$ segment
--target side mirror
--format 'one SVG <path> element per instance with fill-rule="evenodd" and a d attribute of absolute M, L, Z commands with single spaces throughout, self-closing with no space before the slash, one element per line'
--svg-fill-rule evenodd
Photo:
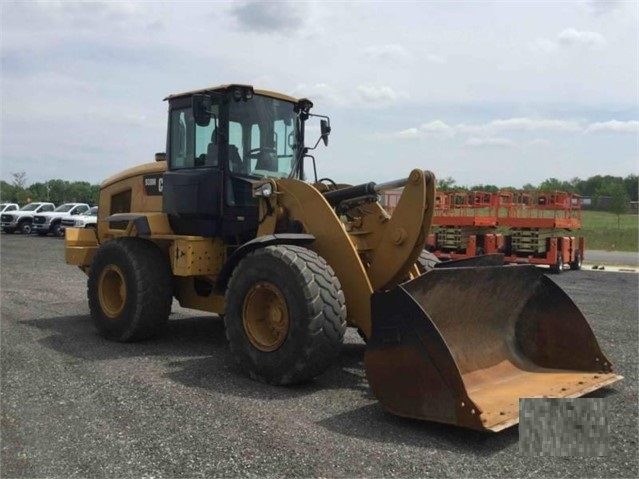
<path fill-rule="evenodd" d="M 211 117 L 211 109 L 213 102 L 211 95 L 199 94 L 194 94 L 192 98 L 192 106 L 193 114 L 196 124 L 199 126 L 205 127 L 209 125 Z"/>
<path fill-rule="evenodd" d="M 331 131 L 331 128 L 329 123 L 327 119 L 322 119 L 320 123 L 321 134 L 321 138 L 325 146 L 329 145 L 328 144 L 328 137 Z"/>

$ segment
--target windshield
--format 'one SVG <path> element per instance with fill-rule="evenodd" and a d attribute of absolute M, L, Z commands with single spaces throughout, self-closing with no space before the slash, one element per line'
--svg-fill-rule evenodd
<path fill-rule="evenodd" d="M 32 211 L 37 209 L 39 205 L 39 203 L 32 203 L 25 205 L 20 209 L 23 211 Z"/>
<path fill-rule="evenodd" d="M 293 169 L 293 159 L 300 137 L 298 115 L 294 112 L 295 103 L 259 95 L 255 95 L 251 100 L 231 103 L 229 111 L 229 165 L 232 172 L 253 176 L 282 178 L 291 176 Z"/>
<path fill-rule="evenodd" d="M 72 204 L 63 204 L 55 209 L 54 211 L 57 212 L 67 212 L 72 209 L 74 205 Z"/>

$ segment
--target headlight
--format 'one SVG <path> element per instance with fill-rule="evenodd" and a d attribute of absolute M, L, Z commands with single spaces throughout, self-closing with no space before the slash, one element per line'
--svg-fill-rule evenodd
<path fill-rule="evenodd" d="M 77 227 L 84 227 L 84 220 L 82 219 L 76 219 L 75 222 L 74 226 Z"/>
<path fill-rule="evenodd" d="M 265 183 L 257 187 L 254 191 L 254 196 L 259 196 L 263 197 L 268 198 L 273 194 L 273 187 L 271 183 Z"/>

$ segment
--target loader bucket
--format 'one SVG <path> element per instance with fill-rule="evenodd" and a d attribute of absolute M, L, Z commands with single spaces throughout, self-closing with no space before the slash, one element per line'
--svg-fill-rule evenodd
<path fill-rule="evenodd" d="M 390 290 L 372 295 L 372 334 L 368 340 L 365 361 L 366 374 L 373 392 L 387 410 L 397 415 L 451 424 L 474 429 L 497 432 L 519 422 L 519 398 L 553 397 L 564 398 L 578 397 L 623 378 L 612 372 L 611 364 L 602 353 L 587 321 L 574 303 L 557 285 L 534 266 L 524 266 L 437 268 Z"/>

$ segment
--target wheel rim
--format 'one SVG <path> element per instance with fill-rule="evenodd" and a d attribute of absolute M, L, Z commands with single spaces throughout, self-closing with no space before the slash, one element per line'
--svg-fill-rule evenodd
<path fill-rule="evenodd" d="M 272 352 L 279 348 L 284 342 L 288 333 L 290 322 L 286 301 L 279 289 L 270 283 L 264 282 L 259 282 L 252 286 L 245 298 L 243 308 L 243 326 L 249 340 L 254 347 L 261 351 Z"/>
<path fill-rule="evenodd" d="M 32 233 L 31 232 L 31 225 L 27 223 L 24 223 L 22 227 L 22 231 L 26 234 Z"/>
<path fill-rule="evenodd" d="M 126 302 L 127 295 L 125 278 L 120 268 L 114 265 L 109 265 L 104 268 L 100 275 L 98 284 L 99 298 L 102 311 L 110 318 L 115 319 L 120 315 Z"/>

